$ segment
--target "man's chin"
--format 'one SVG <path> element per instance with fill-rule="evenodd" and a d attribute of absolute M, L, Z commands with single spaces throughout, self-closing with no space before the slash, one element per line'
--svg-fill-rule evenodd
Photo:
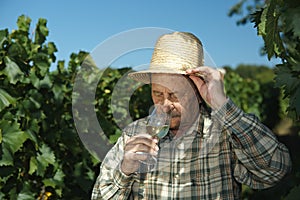
<path fill-rule="evenodd" d="M 173 115 L 171 119 L 170 128 L 171 130 L 175 130 L 179 128 L 180 124 L 180 116 L 174 116 L 173 118 Z"/>

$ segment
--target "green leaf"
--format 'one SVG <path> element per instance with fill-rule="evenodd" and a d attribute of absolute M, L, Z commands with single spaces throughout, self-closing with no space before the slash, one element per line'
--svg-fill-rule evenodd
<path fill-rule="evenodd" d="M 289 111 L 290 109 L 293 113 L 295 110 L 296 118 L 298 118 L 299 120 L 300 114 L 300 82 L 299 80 L 295 90 L 290 96 L 290 102 Z"/>
<path fill-rule="evenodd" d="M 29 172 L 27 172 L 31 175 L 39 168 L 37 167 L 38 165 L 37 161 L 35 157 L 31 157 L 30 159 L 29 168 Z"/>
<path fill-rule="evenodd" d="M 40 80 L 39 84 L 39 88 L 47 88 L 48 89 L 52 87 L 52 82 L 49 75 L 47 73 L 44 78 L 41 80 Z"/>
<path fill-rule="evenodd" d="M 64 61 L 58 61 L 57 68 L 58 72 L 61 73 L 65 71 L 65 65 Z"/>
<path fill-rule="evenodd" d="M 53 42 L 49 42 L 47 45 L 47 50 L 48 54 L 50 57 L 52 62 L 55 62 L 56 58 L 54 54 L 54 53 L 58 51 L 57 50 L 56 46 Z"/>
<path fill-rule="evenodd" d="M 65 175 L 63 171 L 60 169 L 58 169 L 55 174 L 53 178 L 44 179 L 43 182 L 46 187 L 49 186 L 55 189 L 56 193 L 60 196 L 62 195 L 62 188 L 65 184 L 64 183 L 64 179 Z"/>
<path fill-rule="evenodd" d="M 28 193 L 24 193 L 22 192 L 18 194 L 17 199 L 20 200 L 36 200 L 36 198 L 34 197 L 32 192 Z"/>
<path fill-rule="evenodd" d="M 54 188 L 56 187 L 56 185 L 62 186 L 63 185 L 63 181 L 65 176 L 64 172 L 60 169 L 58 169 L 55 174 L 53 178 L 45 179 L 44 178 L 43 182 L 45 186 L 50 186 Z"/>
<path fill-rule="evenodd" d="M 17 23 L 19 30 L 26 32 L 29 32 L 31 20 L 30 18 L 24 15 L 21 15 L 18 19 Z"/>
<path fill-rule="evenodd" d="M 37 24 L 35 31 L 35 39 L 34 43 L 39 44 L 41 44 L 45 42 L 46 38 L 47 37 L 49 32 L 47 26 L 46 28 L 47 21 L 46 19 L 40 18 Z"/>
<path fill-rule="evenodd" d="M 3 48 L 5 43 L 6 43 L 8 39 L 7 40 L 8 33 L 8 29 L 3 29 L 5 30 L 0 30 L 0 50 L 4 49 Z"/>
<path fill-rule="evenodd" d="M 277 65 L 277 66 L 275 69 L 275 75 L 276 73 L 275 81 L 276 79 L 275 86 L 278 87 L 282 87 L 283 85 L 286 94 L 292 94 L 296 90 L 298 81 L 299 80 L 298 78 L 293 76 L 293 72 L 292 71 L 288 66 L 284 65 Z"/>
<path fill-rule="evenodd" d="M 261 14 L 261 17 L 260 22 L 258 25 L 258 35 L 262 36 L 264 40 L 267 53 L 269 61 L 275 54 L 277 56 L 281 54 L 284 50 L 283 43 L 280 37 L 278 25 L 280 14 L 278 10 L 277 8 L 276 10 L 277 3 L 278 2 L 274 0 L 272 1 L 268 1 L 266 6 L 263 10 Z"/>
<path fill-rule="evenodd" d="M 9 149 L 12 154 L 13 152 L 13 154 L 20 149 L 20 148 L 23 144 L 28 138 L 28 136 L 25 132 L 20 129 L 20 124 L 14 121 L 14 122 L 4 120 L 0 122 L 0 128 L 2 129 L 3 137 L 3 145 Z"/>
<path fill-rule="evenodd" d="M 55 156 L 53 151 L 45 144 L 44 143 L 40 149 L 39 149 L 41 153 L 42 154 L 38 157 L 38 161 L 40 161 L 44 162 L 44 161 L 48 163 L 53 164 L 55 163 Z"/>
<path fill-rule="evenodd" d="M 18 65 L 14 62 L 7 56 L 6 57 L 5 55 L 4 60 L 6 66 L 3 71 L 5 75 L 6 75 L 8 79 L 11 84 L 15 84 L 20 80 L 23 78 L 23 73 L 20 69 Z"/>
<path fill-rule="evenodd" d="M 35 200 L 36 198 L 35 199 L 34 194 L 31 190 L 32 188 L 31 184 L 27 181 L 26 181 L 22 183 L 22 189 L 18 194 L 17 199 L 20 200 Z"/>
<path fill-rule="evenodd" d="M 282 13 L 283 17 L 283 19 L 285 22 L 286 27 L 285 27 L 287 32 L 289 31 L 293 31 L 294 35 L 299 38 L 300 38 L 300 25 L 299 21 L 300 17 L 300 7 L 295 7 L 297 8 L 290 8 L 286 10 L 286 11 Z"/>
<path fill-rule="evenodd" d="M 44 77 L 49 70 L 50 66 L 49 60 L 48 59 L 48 55 L 44 53 L 38 53 L 34 55 L 32 59 L 33 59 L 34 64 L 37 68 L 41 76 Z"/>
<path fill-rule="evenodd" d="M 30 77 L 28 77 L 33 86 L 37 89 L 39 89 L 39 79 L 35 72 L 36 72 L 36 69 L 34 68 L 33 67 L 30 71 L 29 76 Z"/>
<path fill-rule="evenodd" d="M 288 110 L 289 116 L 295 118 L 293 117 L 299 118 L 300 114 L 300 80 L 297 75 L 297 72 L 293 71 L 288 65 L 281 64 L 283 65 L 277 65 L 276 70 L 275 69 L 276 76 L 275 78 L 276 82 L 275 86 L 278 87 L 282 87 L 284 91 L 284 98 L 290 97 L 289 98 L 289 105 Z"/>
<path fill-rule="evenodd" d="M 51 80 L 49 75 L 47 74 L 45 74 L 43 79 L 38 78 L 34 71 L 32 70 L 29 75 L 31 81 L 33 85 L 36 89 L 47 88 L 47 89 L 51 88 L 53 83 L 52 84 L 52 80 Z"/>
<path fill-rule="evenodd" d="M 20 200 L 36 200 L 36 198 L 35 198 L 33 193 L 29 190 L 25 190 L 27 191 L 22 191 L 17 195 L 17 199 Z"/>
<path fill-rule="evenodd" d="M 53 87 L 53 91 L 52 89 L 54 96 L 55 100 L 58 102 L 62 102 L 64 98 L 64 92 L 61 85 L 57 84 L 56 83 Z M 63 87 L 65 87 L 64 85 Z"/>
<path fill-rule="evenodd" d="M 14 162 L 13 164 L 13 157 L 12 153 L 8 150 L 6 146 L 3 146 L 2 149 L 2 157 L 0 161 L 0 166 L 13 166 Z"/>
<path fill-rule="evenodd" d="M 25 141 L 28 139 L 28 135 L 24 131 L 20 130 L 20 126 L 16 121 L 12 122 L 7 120 L 3 120 L 1 121 L 0 122 L 0 128 L 2 131 L 2 152 L 3 150 L 2 160 L 0 161 L 0 165 L 12 165 L 13 163 L 13 157 L 14 153 L 20 149 Z"/>
<path fill-rule="evenodd" d="M 8 93 L 3 89 L 0 88 L 0 112 L 6 107 L 7 107 L 12 104 L 15 104 L 16 101 L 15 98 L 14 98 Z"/>
<path fill-rule="evenodd" d="M 242 14 L 242 9 L 243 5 L 246 1 L 247 0 L 242 0 L 237 3 L 229 10 L 228 15 L 230 17 L 232 17 L 234 15 L 238 15 Z"/>
<path fill-rule="evenodd" d="M 28 133 L 28 136 L 31 141 L 35 142 L 35 144 L 38 144 L 38 142 L 36 134 L 37 132 L 38 134 L 40 129 L 39 122 L 37 119 L 31 119 L 29 123 L 30 123 L 29 128 L 26 132 Z"/>
<path fill-rule="evenodd" d="M 39 148 L 40 152 L 36 158 L 38 163 L 37 168 L 37 174 L 41 176 L 43 176 L 45 171 L 49 164 L 55 165 L 55 156 L 53 151 L 45 144 L 44 144 Z"/>
<path fill-rule="evenodd" d="M 26 51 L 23 45 L 22 45 L 18 43 L 13 43 L 13 45 L 12 43 L 8 49 L 8 56 L 11 58 L 23 60 L 27 58 L 28 56 Z"/>

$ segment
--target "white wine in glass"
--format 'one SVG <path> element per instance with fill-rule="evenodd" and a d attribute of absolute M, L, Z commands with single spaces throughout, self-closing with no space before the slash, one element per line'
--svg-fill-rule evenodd
<path fill-rule="evenodd" d="M 163 111 L 163 109 L 161 105 L 155 105 L 155 107 L 151 114 L 149 116 L 147 120 L 146 129 L 147 133 L 151 135 L 151 136 L 155 138 L 160 139 L 164 137 L 168 134 L 170 123 L 170 114 Z M 147 166 L 145 169 L 150 170 L 156 165 L 157 161 L 157 157 L 147 153 L 147 157 L 147 159 L 145 160 L 140 160 L 141 163 Z M 142 154 L 146 154 L 146 153 L 142 152 L 136 152 Z"/>
<path fill-rule="evenodd" d="M 165 112 L 164 113 L 163 106 L 161 105 L 155 105 L 154 109 L 150 115 L 149 116 L 147 121 L 146 128 L 147 133 L 151 135 L 153 137 L 157 137 L 155 138 L 160 139 L 166 136 L 169 130 L 170 122 L 170 114 Z"/>
<path fill-rule="evenodd" d="M 166 136 L 168 132 L 169 128 L 169 125 L 156 126 L 148 125 L 146 127 L 147 133 L 154 137 L 158 138 L 159 139 L 160 139 Z"/>

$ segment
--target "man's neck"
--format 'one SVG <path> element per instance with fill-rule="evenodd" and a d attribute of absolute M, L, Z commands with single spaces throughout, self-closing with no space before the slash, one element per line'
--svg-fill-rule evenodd
<path fill-rule="evenodd" d="M 180 126 L 180 128 L 178 129 L 170 129 L 170 131 L 172 138 L 178 138 L 185 134 L 192 125 L 191 123 L 190 125 L 184 126 Z"/>
<path fill-rule="evenodd" d="M 198 115 L 194 120 L 190 120 L 193 121 L 187 124 L 181 125 L 177 128 L 173 129 L 170 129 L 170 133 L 172 138 L 178 138 L 184 135 L 197 121 L 197 124 L 200 116 Z"/>

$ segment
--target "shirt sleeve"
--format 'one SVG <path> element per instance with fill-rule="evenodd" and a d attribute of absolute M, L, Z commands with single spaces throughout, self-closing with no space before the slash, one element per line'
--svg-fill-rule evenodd
<path fill-rule="evenodd" d="M 96 180 L 93 188 L 91 200 L 97 200 L 104 199 L 102 200 L 113 199 L 118 199 L 123 200 L 127 199 L 130 195 L 131 191 L 131 187 L 134 179 L 134 175 L 127 176 L 121 171 L 120 167 L 120 163 L 122 162 L 124 143 L 124 137 L 120 137 L 117 142 L 114 146 L 107 154 L 101 165 L 100 169 L 100 173 Z"/>
<path fill-rule="evenodd" d="M 230 142 L 232 143 L 232 147 L 237 159 L 236 163 L 234 165 L 234 173 L 235 179 L 239 182 L 247 185 L 254 189 L 261 189 L 273 186 L 283 178 L 291 169 L 291 161 L 288 149 L 281 143 L 277 139 L 270 129 L 261 123 L 255 115 L 245 113 L 240 109 L 229 99 L 223 107 L 211 114 L 222 122 L 230 137 Z"/>

